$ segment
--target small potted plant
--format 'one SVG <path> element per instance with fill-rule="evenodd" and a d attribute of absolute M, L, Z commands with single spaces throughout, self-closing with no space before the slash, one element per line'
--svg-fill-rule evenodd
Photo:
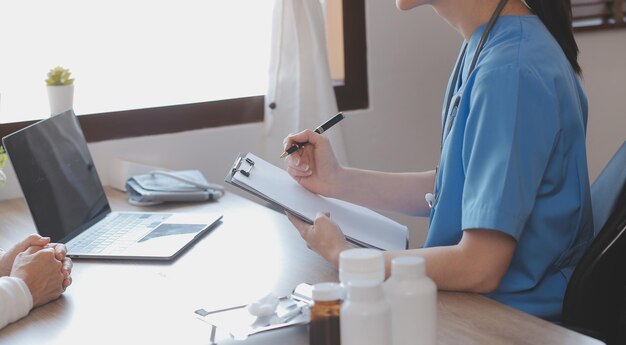
<path fill-rule="evenodd" d="M 48 91 L 48 95 L 51 111 L 51 115 L 56 115 L 73 108 L 74 79 L 71 77 L 71 73 L 68 69 L 58 66 L 49 71 L 47 75 L 46 83 Z"/>
<path fill-rule="evenodd" d="M 5 150 L 3 146 L 0 146 L 0 187 L 1 189 L 4 185 L 6 180 L 6 176 L 2 170 L 5 164 L 7 157 Z"/>

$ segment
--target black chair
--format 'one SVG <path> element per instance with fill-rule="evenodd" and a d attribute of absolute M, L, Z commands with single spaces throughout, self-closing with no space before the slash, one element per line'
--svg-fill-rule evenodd
<path fill-rule="evenodd" d="M 564 326 L 604 341 L 607 345 L 614 344 L 626 344 L 626 141 L 603 170 L 591 187 L 591 196 L 595 230 L 595 237 L 582 257 L 571 278 L 564 297 L 562 318 Z"/>

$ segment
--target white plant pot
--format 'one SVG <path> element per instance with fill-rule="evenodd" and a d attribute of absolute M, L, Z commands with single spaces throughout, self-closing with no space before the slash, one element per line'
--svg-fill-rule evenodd
<path fill-rule="evenodd" d="M 6 181 L 6 176 L 4 172 L 0 168 L 0 190 L 3 187 Z"/>
<path fill-rule="evenodd" d="M 72 83 L 71 85 L 53 86 L 47 86 L 49 103 L 50 105 L 51 116 L 59 114 L 73 108 L 73 102 L 74 86 Z"/>

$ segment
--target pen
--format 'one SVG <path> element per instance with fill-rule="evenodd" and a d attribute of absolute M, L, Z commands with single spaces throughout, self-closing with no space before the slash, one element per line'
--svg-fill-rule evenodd
<path fill-rule="evenodd" d="M 345 117 L 341 111 L 334 116 L 318 127 L 313 131 L 319 134 L 323 133 L 340 121 L 345 118 Z M 301 148 L 309 142 L 304 142 L 302 143 L 296 143 L 282 153 L 280 157 L 281 159 L 295 152 Z"/>

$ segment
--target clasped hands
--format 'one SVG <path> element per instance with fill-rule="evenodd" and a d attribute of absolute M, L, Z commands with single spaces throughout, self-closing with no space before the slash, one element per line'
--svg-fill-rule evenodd
<path fill-rule="evenodd" d="M 5 252 L 0 251 L 0 276 L 8 276 L 17 277 L 23 280 L 30 290 L 33 300 L 33 306 L 39 306 L 58 298 L 72 282 L 71 273 L 73 265 L 71 259 L 67 257 L 67 248 L 61 243 L 51 243 L 49 237 L 42 237 L 33 233 Z"/>

